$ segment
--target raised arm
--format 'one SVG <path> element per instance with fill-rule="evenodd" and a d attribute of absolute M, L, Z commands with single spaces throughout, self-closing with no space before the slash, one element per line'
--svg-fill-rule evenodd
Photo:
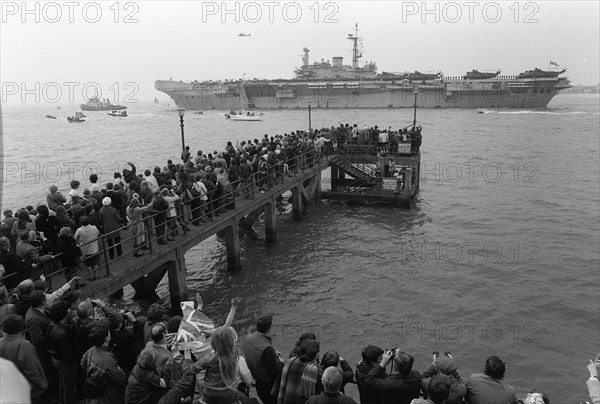
<path fill-rule="evenodd" d="M 240 297 L 236 297 L 232 299 L 231 304 L 230 312 L 229 312 L 228 316 L 224 325 L 226 326 L 230 326 L 233 322 L 237 308 L 238 304 L 242 301 Z"/>

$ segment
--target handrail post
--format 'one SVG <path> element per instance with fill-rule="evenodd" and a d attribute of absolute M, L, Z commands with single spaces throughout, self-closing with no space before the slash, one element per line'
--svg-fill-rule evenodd
<path fill-rule="evenodd" d="M 109 277 L 110 275 L 109 264 L 109 259 L 107 250 L 106 245 L 107 244 L 106 240 L 105 235 L 102 235 L 101 238 L 103 250 L 103 254 L 105 262 L 106 273 L 106 277 Z"/>
<path fill-rule="evenodd" d="M 182 230 L 184 237 L 186 234 L 186 230 L 187 226 L 185 224 L 185 207 L 183 203 L 181 205 L 181 214 L 176 216 L 175 221 L 176 219 L 176 226 L 181 225 L 182 221 L 183 223 Z M 180 220 L 181 218 L 181 222 Z"/>
<path fill-rule="evenodd" d="M 147 242 L 149 249 L 151 255 L 153 251 L 153 249 L 151 239 L 151 235 L 152 233 L 149 225 L 150 219 L 149 217 L 145 217 L 144 219 L 146 230 L 146 234 Z"/>
<path fill-rule="evenodd" d="M 42 272 L 43 272 L 45 279 L 46 277 L 47 286 L 49 290 L 53 290 L 52 283 L 52 276 L 47 276 L 47 264 L 48 263 L 44 262 L 42 264 Z M 52 263 L 54 267 L 55 263 L 54 259 L 50 261 L 47 262 L 52 262 Z"/>

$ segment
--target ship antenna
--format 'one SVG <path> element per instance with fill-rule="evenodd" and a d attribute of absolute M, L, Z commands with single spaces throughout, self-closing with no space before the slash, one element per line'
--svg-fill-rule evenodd
<path fill-rule="evenodd" d="M 356 22 L 355 27 L 355 33 L 354 35 L 350 34 L 348 34 L 348 39 L 352 40 L 353 42 L 353 54 L 352 65 L 353 69 L 357 69 L 358 67 L 358 59 L 362 56 L 359 51 L 358 46 L 358 42 L 360 38 L 358 36 L 358 25 Z"/>

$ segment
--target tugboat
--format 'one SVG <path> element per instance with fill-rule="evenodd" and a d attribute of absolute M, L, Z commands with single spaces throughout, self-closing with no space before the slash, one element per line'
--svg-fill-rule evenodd
<path fill-rule="evenodd" d="M 128 116 L 126 111 L 119 111 L 121 112 L 114 110 L 111 112 L 106 114 L 115 117 L 126 117 Z"/>
<path fill-rule="evenodd" d="M 127 108 L 126 106 L 111 104 L 110 100 L 106 99 L 100 100 L 97 95 L 88 100 L 88 102 L 79 106 L 84 111 L 104 111 L 119 110 L 123 110 Z"/>
<path fill-rule="evenodd" d="M 67 117 L 67 121 L 70 123 L 78 123 L 85 122 L 85 118 L 86 116 L 81 112 L 76 112 L 75 116 L 71 116 Z"/>

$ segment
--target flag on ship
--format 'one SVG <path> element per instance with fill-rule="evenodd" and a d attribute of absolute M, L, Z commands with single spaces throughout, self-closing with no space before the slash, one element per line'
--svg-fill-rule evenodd
<path fill-rule="evenodd" d="M 552 60 L 551 59 L 549 65 L 552 66 L 558 67 L 559 65 L 559 64 Z"/>

